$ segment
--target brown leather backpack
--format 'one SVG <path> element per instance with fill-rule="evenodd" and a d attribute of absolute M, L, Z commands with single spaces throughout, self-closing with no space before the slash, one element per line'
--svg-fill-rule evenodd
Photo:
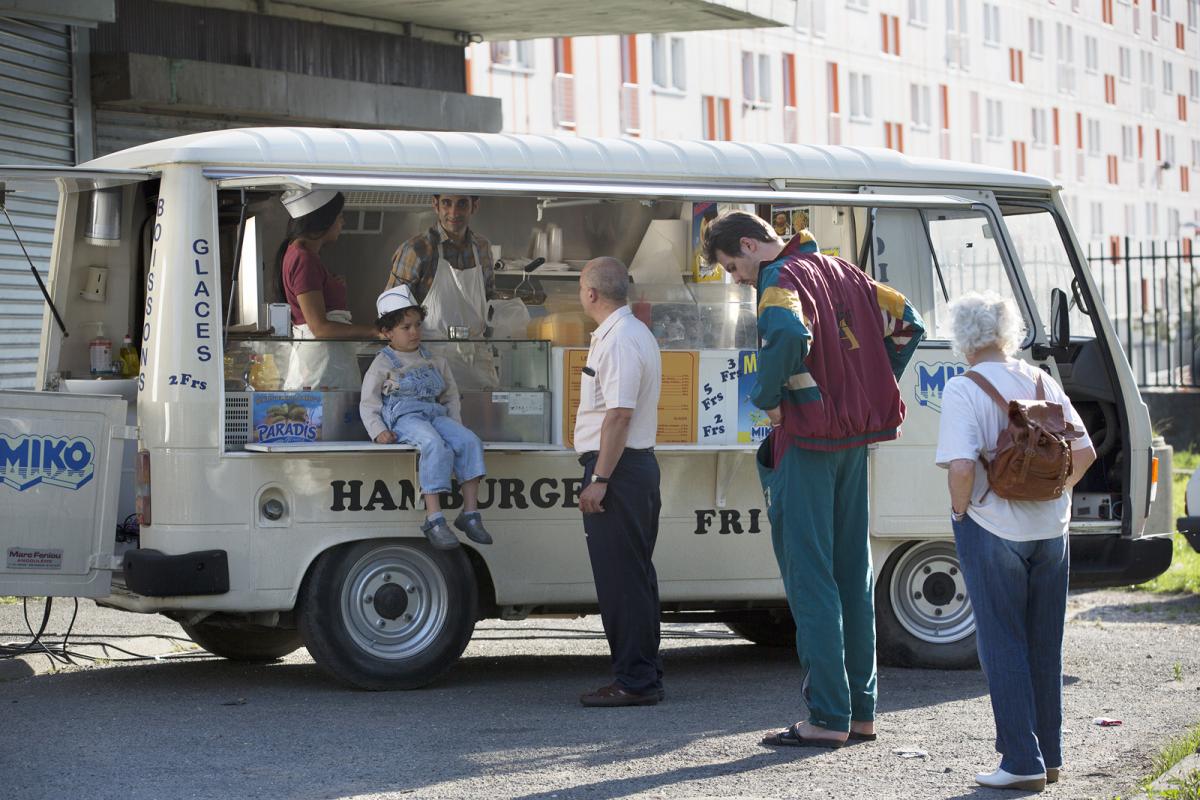
<path fill-rule="evenodd" d="M 1005 499 L 1042 501 L 1056 499 L 1062 495 L 1073 466 L 1071 441 L 1082 435 L 1065 418 L 1064 410 L 1061 404 L 1046 401 L 1042 377 L 1038 375 L 1036 381 L 1036 400 L 1016 399 L 1006 401 L 994 386 L 974 370 L 964 373 L 991 397 L 1007 415 L 1008 426 L 999 433 L 994 457 L 990 463 L 983 456 L 979 457 L 987 472 L 990 490 Z"/>

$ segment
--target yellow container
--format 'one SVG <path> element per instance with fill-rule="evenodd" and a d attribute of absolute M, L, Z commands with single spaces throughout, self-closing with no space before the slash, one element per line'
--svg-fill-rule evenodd
<path fill-rule="evenodd" d="M 555 346 L 588 346 L 590 342 L 590 335 L 597 328 L 596 323 L 581 311 L 570 311 L 553 313 L 531 320 L 527 327 L 527 335 L 532 339 L 548 340 Z"/>

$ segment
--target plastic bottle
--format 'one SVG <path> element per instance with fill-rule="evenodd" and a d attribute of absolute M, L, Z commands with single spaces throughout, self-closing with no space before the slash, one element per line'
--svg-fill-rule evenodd
<path fill-rule="evenodd" d="M 93 375 L 106 374 L 111 374 L 112 368 L 112 342 L 105 334 L 102 322 L 90 323 L 95 326 L 95 335 L 89 342 L 90 371 Z"/>
<path fill-rule="evenodd" d="M 123 378 L 132 378 L 137 376 L 140 371 L 140 361 L 138 352 L 133 345 L 131 336 L 127 333 L 123 338 L 123 343 L 119 353 L 119 361 L 121 365 L 121 373 Z"/>

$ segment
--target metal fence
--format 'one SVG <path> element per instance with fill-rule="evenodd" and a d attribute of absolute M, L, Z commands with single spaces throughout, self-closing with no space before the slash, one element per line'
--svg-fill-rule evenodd
<path fill-rule="evenodd" d="M 1099 247 L 1089 246 L 1087 256 L 1089 267 L 1140 387 L 1200 387 L 1200 330 L 1197 325 L 1196 289 L 1200 259 L 1194 257 L 1188 242 L 1131 243 L 1129 239 L 1114 239 L 1103 253 Z"/>

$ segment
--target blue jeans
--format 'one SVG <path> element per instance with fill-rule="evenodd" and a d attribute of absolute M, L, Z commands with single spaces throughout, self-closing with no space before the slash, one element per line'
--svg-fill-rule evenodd
<path fill-rule="evenodd" d="M 953 525 L 957 550 L 974 613 L 979 657 L 989 688 L 996 729 L 996 749 L 1002 756 L 1000 767 L 1012 774 L 1031 775 L 1062 766 L 1062 649 L 1068 582 L 1069 554 L 1066 537 L 1028 541 L 1010 541 L 994 535 L 969 517 Z"/>
<path fill-rule="evenodd" d="M 413 445 L 419 449 L 419 480 L 422 494 L 438 494 L 450 491 L 452 470 L 461 483 L 483 475 L 485 471 L 482 442 L 474 433 L 448 416 L 437 416 L 421 413 L 408 413 L 393 421 L 392 428 L 400 443 Z"/>

